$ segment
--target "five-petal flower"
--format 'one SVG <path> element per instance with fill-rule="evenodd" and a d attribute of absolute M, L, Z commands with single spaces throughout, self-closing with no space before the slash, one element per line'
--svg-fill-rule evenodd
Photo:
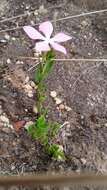
<path fill-rule="evenodd" d="M 51 47 L 56 50 L 64 53 L 65 54 L 67 53 L 65 47 L 59 44 L 59 43 L 67 41 L 71 39 L 71 37 L 67 35 L 62 32 L 61 32 L 57 34 L 53 37 L 51 37 L 53 30 L 53 26 L 51 22 L 50 21 L 46 21 L 46 22 L 41 23 L 39 27 L 39 32 L 34 28 L 30 26 L 24 26 L 24 30 L 31 39 L 36 40 L 40 40 L 40 42 L 37 42 L 35 47 L 36 51 L 42 53 L 40 52 L 48 51 L 52 48 Z"/>

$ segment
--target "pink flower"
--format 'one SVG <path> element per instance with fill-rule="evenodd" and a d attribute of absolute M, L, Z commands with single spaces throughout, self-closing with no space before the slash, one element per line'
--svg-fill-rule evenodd
<path fill-rule="evenodd" d="M 67 41 L 71 39 L 71 37 L 67 35 L 62 32 L 61 32 L 57 34 L 53 37 L 51 38 L 52 33 L 53 31 L 53 27 L 51 22 L 50 21 L 46 21 L 46 22 L 41 23 L 39 27 L 39 32 L 34 28 L 30 26 L 24 26 L 24 30 L 31 39 L 36 40 L 42 40 L 39 42 L 37 42 L 35 48 L 37 52 L 41 52 L 48 51 L 52 48 L 51 47 L 56 50 L 64 53 L 65 54 L 67 53 L 65 47 L 64 47 L 61 45 L 59 43 Z M 40 33 L 41 32 L 43 33 Z"/>

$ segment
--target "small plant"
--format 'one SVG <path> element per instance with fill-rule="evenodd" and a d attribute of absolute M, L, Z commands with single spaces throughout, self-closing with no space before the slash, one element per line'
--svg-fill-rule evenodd
<path fill-rule="evenodd" d="M 25 25 L 24 30 L 29 37 L 34 40 L 40 40 L 40 42 L 37 42 L 35 46 L 36 51 L 39 52 L 40 56 L 40 62 L 35 71 L 35 82 L 37 86 L 37 100 L 38 98 L 37 104 L 37 108 L 38 116 L 34 124 L 30 126 L 27 130 L 29 134 L 30 134 L 32 138 L 37 140 L 42 144 L 43 144 L 45 148 L 49 155 L 57 159 L 65 159 L 64 153 L 61 149 L 59 144 L 55 144 L 54 142 L 60 128 L 60 124 L 56 123 L 53 124 L 46 119 L 46 115 L 47 111 L 43 106 L 46 97 L 45 95 L 45 91 L 46 87 L 44 81 L 47 78 L 55 63 L 55 53 L 54 49 L 61 52 L 65 54 L 67 53 L 65 47 L 64 47 L 58 43 L 64 42 L 71 39 L 71 37 L 63 33 L 62 32 L 57 34 L 53 37 L 51 39 L 52 31 L 53 33 L 53 28 L 52 23 L 48 21 L 41 24 L 40 23 L 39 29 L 40 33 L 34 28 L 30 26 L 26 26 Z"/>

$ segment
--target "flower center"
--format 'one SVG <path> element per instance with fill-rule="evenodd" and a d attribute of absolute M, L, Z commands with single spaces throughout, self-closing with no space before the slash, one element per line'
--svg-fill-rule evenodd
<path fill-rule="evenodd" d="M 49 44 L 51 40 L 50 37 L 46 37 L 48 38 L 45 38 L 45 42 Z"/>

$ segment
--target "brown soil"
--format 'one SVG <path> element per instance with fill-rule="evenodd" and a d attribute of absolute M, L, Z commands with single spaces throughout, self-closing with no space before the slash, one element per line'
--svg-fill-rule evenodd
<path fill-rule="evenodd" d="M 24 129 L 21 129 L 18 133 L 13 129 L 5 127 L 1 122 L 0 129 L 0 174 L 10 174 L 36 173 L 46 171 L 68 172 L 70 171 L 78 173 L 87 172 L 92 172 L 96 173 L 107 174 L 107 66 L 106 62 L 84 62 L 80 61 L 76 62 L 58 62 L 55 66 L 47 81 L 47 96 L 46 105 L 49 110 L 49 120 L 58 121 L 62 124 L 66 121 L 70 123 L 62 128 L 58 137 L 59 142 L 64 148 L 65 155 L 70 158 L 64 162 L 53 160 L 44 152 L 43 148 L 36 142 L 31 140 Z M 0 33 L 0 103 L 3 111 L 9 119 L 10 123 L 13 125 L 18 121 L 34 121 L 36 115 L 33 110 L 33 106 L 36 101 L 36 97 L 35 90 L 33 98 L 28 97 L 24 89 L 26 77 L 30 77 L 30 81 L 34 80 L 33 71 L 28 69 L 36 63 L 31 60 L 21 60 L 19 57 L 33 56 L 33 51 L 34 43 L 26 37 L 22 29 L 5 32 Z M 55 32 L 61 31 L 65 31 L 73 37 L 72 41 L 67 44 L 68 58 L 107 58 L 107 13 L 102 13 L 102 14 L 78 18 L 57 22 L 56 25 Z M 70 15 L 80 14 L 84 9 L 75 5 L 70 1 L 43 1 L 23 0 L 23 2 L 19 0 L 10 0 L 6 1 L 4 0 L 0 5 L 2 9 L 1 19 L 10 17 L 24 13 L 26 11 L 30 11 L 38 9 L 42 4 L 46 7 L 45 11 L 40 12 L 37 17 L 33 15 L 18 18 L 18 19 L 6 22 L 0 23 L 0 30 L 9 29 L 17 26 L 22 26 L 31 23 L 31 21 L 38 23 L 54 17 L 57 12 L 58 18 L 64 17 Z M 61 115 L 56 108 L 55 104 L 49 95 L 51 90 L 55 90 L 61 98 L 71 108 L 71 112 L 63 112 Z M 10 39 L 4 39 L 8 33 Z M 58 57 L 63 58 L 59 53 Z M 92 188 L 84 187 L 87 190 Z"/>

